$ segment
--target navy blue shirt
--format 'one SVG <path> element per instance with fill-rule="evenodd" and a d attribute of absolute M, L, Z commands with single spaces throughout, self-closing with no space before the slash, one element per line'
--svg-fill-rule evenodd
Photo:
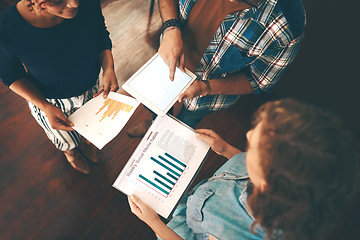
<path fill-rule="evenodd" d="M 80 0 L 77 15 L 71 19 L 66 19 L 58 25 L 48 28 L 38 28 L 31 25 L 20 15 L 15 5 L 6 10 L 0 17 L 0 77 L 5 85 L 9 86 L 17 80 L 27 76 L 46 98 L 66 98 L 76 96 L 81 94 L 92 87 L 96 82 L 101 68 L 99 57 L 100 52 L 106 49 L 111 49 L 112 45 L 104 21 L 99 0 Z"/>

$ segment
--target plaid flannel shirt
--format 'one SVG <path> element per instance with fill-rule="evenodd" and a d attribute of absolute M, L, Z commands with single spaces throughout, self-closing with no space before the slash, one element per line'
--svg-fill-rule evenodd
<path fill-rule="evenodd" d="M 254 7 L 229 14 L 222 22 L 201 59 L 195 73 L 201 80 L 206 80 L 218 78 L 225 78 L 227 75 L 239 72 L 244 72 L 249 80 L 255 94 L 259 94 L 263 92 L 270 92 L 284 72 L 286 68 L 293 60 L 299 48 L 303 38 L 303 30 L 297 36 L 292 32 L 288 22 L 278 4 L 278 0 L 267 0 Z M 204 97 L 196 97 L 192 99 L 183 101 L 185 106 L 189 111 L 204 110 L 216 111 L 222 109 L 229 108 L 239 99 L 240 95 L 211 95 Z M 180 19 L 184 25 L 193 6 L 198 0 L 179 0 Z M 300 6 L 302 7 L 303 19 L 305 19 L 305 12 L 300 1 Z"/>

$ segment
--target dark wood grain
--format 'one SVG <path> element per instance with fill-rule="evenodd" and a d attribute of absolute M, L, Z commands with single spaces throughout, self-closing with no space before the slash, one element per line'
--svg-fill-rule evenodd
<path fill-rule="evenodd" d="M 149 118 L 150 114 L 143 106 L 139 107 L 122 132 L 100 152 L 101 161 L 97 164 L 91 164 L 92 173 L 88 176 L 83 175 L 72 169 L 61 152 L 57 151 L 31 116 L 25 101 L 12 92 L 6 86 L 0 85 L 0 134 L 0 240 L 33 239 L 39 240 L 100 239 L 108 240 L 117 239 L 127 239 L 136 240 L 155 239 L 153 232 L 130 212 L 125 195 L 111 187 L 113 183 L 141 139 L 127 137 L 126 130 L 132 125 L 142 119 Z M 273 94 L 266 96 L 244 96 L 230 109 L 209 115 L 198 126 L 213 129 L 229 142 L 244 151 L 246 147 L 245 133 L 250 127 L 251 115 L 259 105 L 269 99 L 288 96 L 295 97 L 328 107 L 342 116 L 358 142 L 360 133 L 358 97 L 356 85 L 358 76 L 346 71 L 353 67 L 347 60 L 353 54 L 335 47 L 338 39 L 325 35 L 335 27 L 340 27 L 342 21 L 327 23 L 324 19 L 331 19 L 331 12 L 336 12 L 336 6 L 324 0 L 318 1 L 303 0 L 308 12 L 308 25 L 306 29 L 306 37 L 297 58 L 280 81 Z M 103 11 L 114 46 L 113 50 L 116 66 L 116 74 L 120 84 L 126 80 L 155 53 L 159 43 L 159 30 L 161 23 L 156 3 L 153 13 L 150 17 L 151 0 L 102 0 Z M 357 225 L 360 193 L 350 205 L 336 239 L 359 239 L 360 234 Z M 225 159 L 211 152 L 208 157 L 194 184 L 206 177 L 211 176 L 214 171 L 224 163 Z M 1 1 L 0 11 L 16 1 Z M 177 103 L 176 112 L 181 107 Z"/>

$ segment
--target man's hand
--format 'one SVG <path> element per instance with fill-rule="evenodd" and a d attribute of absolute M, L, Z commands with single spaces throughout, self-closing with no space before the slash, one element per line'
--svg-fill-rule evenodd
<path fill-rule="evenodd" d="M 176 28 L 173 28 L 168 30 L 164 32 L 163 39 L 158 50 L 159 55 L 160 55 L 169 68 L 169 76 L 170 80 L 174 81 L 174 77 L 176 66 L 178 66 L 181 71 L 185 72 L 185 59 L 183 49 L 183 44 L 180 30 Z"/>
<path fill-rule="evenodd" d="M 201 96 L 205 96 L 206 94 L 206 85 L 205 83 L 201 81 L 195 80 L 183 93 L 179 95 L 178 100 L 180 102 L 182 102 L 184 100 L 191 99 L 195 97 Z"/>
<path fill-rule="evenodd" d="M 197 132 L 196 136 L 200 139 L 208 143 L 213 151 L 219 155 L 221 155 L 229 159 L 235 155 L 241 152 L 240 150 L 234 147 L 229 144 L 224 140 L 216 133 L 212 130 L 208 129 L 197 129 L 196 132 Z"/>
<path fill-rule="evenodd" d="M 51 104 L 47 104 L 46 109 L 44 111 L 47 117 L 52 128 L 55 129 L 66 131 L 74 131 L 74 129 L 72 128 L 74 125 L 65 115 L 61 110 L 61 109 Z"/>

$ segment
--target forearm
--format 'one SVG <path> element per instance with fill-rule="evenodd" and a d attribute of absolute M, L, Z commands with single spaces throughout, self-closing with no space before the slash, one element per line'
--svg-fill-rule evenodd
<path fill-rule="evenodd" d="M 36 86 L 31 83 L 28 79 L 24 78 L 22 78 L 12 83 L 9 87 L 11 90 L 26 100 L 30 101 L 33 104 L 43 111 L 45 111 L 48 106 L 52 104 L 48 103 L 43 95 Z"/>
<path fill-rule="evenodd" d="M 243 152 L 238 149 L 227 143 L 225 147 L 223 152 L 219 154 L 227 158 L 228 159 L 229 159 L 236 155 L 237 154 Z"/>
<path fill-rule="evenodd" d="M 181 71 L 185 72 L 185 58 L 184 56 L 182 39 L 180 25 L 179 21 L 177 21 L 179 18 L 179 4 L 178 0 L 159 0 L 159 8 L 163 24 L 161 30 L 162 30 L 163 38 L 160 44 L 158 51 L 159 54 L 169 68 L 169 76 L 170 80 L 174 80 L 175 71 L 177 65 Z M 173 19 L 176 19 L 175 22 Z"/>
<path fill-rule="evenodd" d="M 101 52 L 99 56 L 102 69 L 103 69 L 103 72 L 112 71 L 114 71 L 114 62 L 112 53 L 110 49 L 106 49 Z"/>
<path fill-rule="evenodd" d="M 212 95 L 237 95 L 252 94 L 253 90 L 250 83 L 248 79 L 244 73 L 238 73 L 227 77 L 223 79 L 213 79 L 209 80 Z M 206 86 L 204 83 L 205 87 L 205 89 L 203 85 L 203 91 L 205 90 L 206 93 Z"/>
<path fill-rule="evenodd" d="M 178 235 L 164 223 L 159 219 L 158 221 L 153 222 L 150 226 L 157 236 L 164 240 L 182 240 L 182 238 Z"/>
<path fill-rule="evenodd" d="M 179 1 L 177 0 L 159 0 L 159 8 L 162 21 L 165 22 L 166 20 L 173 19 L 178 19 L 179 15 L 178 13 L 179 11 Z"/>

